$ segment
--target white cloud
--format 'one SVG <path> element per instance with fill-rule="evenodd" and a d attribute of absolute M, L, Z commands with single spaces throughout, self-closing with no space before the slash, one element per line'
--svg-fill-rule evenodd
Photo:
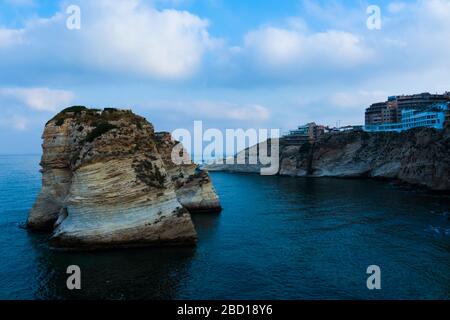
<path fill-rule="evenodd" d="M 358 6 L 338 5 L 336 0 L 322 5 L 318 2 L 306 1 L 308 10 L 318 17 L 319 24 L 310 23 L 308 17 L 287 17 L 284 25 L 265 25 L 245 33 L 241 42 L 227 44 L 208 34 L 208 20 L 191 13 L 178 10 L 157 10 L 139 0 L 112 1 L 108 0 L 95 1 L 81 0 L 82 28 L 78 32 L 65 29 L 66 14 L 60 13 L 49 19 L 36 19 L 27 23 L 24 30 L 0 30 L 0 50 L 5 47 L 0 64 L 2 71 L 10 71 L 8 75 L 27 74 L 27 79 L 42 86 L 54 87 L 54 83 L 46 83 L 54 71 L 58 77 L 52 78 L 73 80 L 86 87 L 95 84 L 108 90 L 116 90 L 114 81 L 123 78 L 127 81 L 137 75 L 153 78 L 162 92 L 157 99 L 171 99 L 178 88 L 166 79 L 192 79 L 181 83 L 190 89 L 189 99 L 194 100 L 207 89 L 216 92 L 224 88 L 271 88 L 265 93 L 263 89 L 260 96 L 269 96 L 269 91 L 283 86 L 293 96 L 300 86 L 312 89 L 318 97 L 325 93 L 333 98 L 327 101 L 331 108 L 361 105 L 380 98 L 377 92 L 398 94 L 413 90 L 426 91 L 445 87 L 449 82 L 448 71 L 450 67 L 450 42 L 444 41 L 450 37 L 450 0 L 418 0 L 403 6 L 401 2 L 393 2 L 388 6 L 391 12 L 383 12 L 383 29 L 379 32 L 369 32 L 365 26 L 365 11 Z M 212 117 L 237 120 L 254 115 L 258 119 L 265 119 L 269 110 L 275 112 L 278 104 L 255 95 L 252 99 L 236 99 L 233 104 L 211 102 L 209 108 L 196 101 L 191 109 L 205 110 L 204 114 Z M 37 109 L 49 109 L 39 98 L 27 103 Z M 262 101 L 265 107 L 259 110 L 247 101 Z M 338 23 L 344 15 L 349 17 L 350 23 Z M 217 95 L 208 99 L 219 101 L 225 97 Z M 95 93 L 98 101 L 108 100 L 100 94 Z M 289 105 L 281 96 L 278 105 Z M 0 76 L 4 83 L 8 81 L 7 76 Z M 248 90 L 241 96 L 252 95 Z M 192 111 L 201 118 L 203 113 Z M 130 105 L 135 101 L 130 96 Z M 150 84 L 144 80 L 143 86 Z"/>
<path fill-rule="evenodd" d="M 428 15 L 428 18 L 434 19 L 438 18 L 443 20 L 441 21 L 446 21 L 448 27 L 450 24 L 449 18 L 450 12 L 450 1 L 446 0 L 420 0 L 420 5 L 419 9 L 423 9 L 424 11 L 423 13 L 425 16 Z"/>
<path fill-rule="evenodd" d="M 258 121 L 264 121 L 269 119 L 270 114 L 267 108 L 264 107 L 259 105 L 251 105 L 253 106 L 249 106 L 241 108 L 236 108 L 229 110 L 228 109 L 225 113 L 228 118 L 234 120 L 250 120 L 250 119 Z"/>
<path fill-rule="evenodd" d="M 7 116 L 0 119 L 0 127 L 2 127 L 19 131 L 27 131 L 28 129 L 29 122 L 28 118 L 25 117 L 20 115 L 14 115 L 10 116 Z"/>
<path fill-rule="evenodd" d="M 75 65 L 79 69 L 99 72 L 141 76 L 160 79 L 185 79 L 191 77 L 200 69 L 205 53 L 218 45 L 219 41 L 210 37 L 207 30 L 210 22 L 186 11 L 168 10 L 158 10 L 148 6 L 142 0 L 128 0 L 116 1 L 108 0 L 94 1 L 82 0 L 78 2 L 81 9 L 81 30 L 67 30 L 65 21 L 69 16 L 63 11 L 48 19 L 36 19 L 28 21 L 24 30 L 10 30 L 0 29 L 0 46 L 13 45 L 17 43 L 16 39 L 22 39 L 21 46 L 16 46 L 14 51 L 10 51 L 10 59 L 14 59 L 14 55 L 21 56 L 27 63 L 38 64 L 45 60 L 47 64 L 57 64 L 60 70 L 71 70 Z"/>
<path fill-rule="evenodd" d="M 388 11 L 393 14 L 398 13 L 402 11 L 406 8 L 406 3 L 402 2 L 393 2 L 388 5 Z"/>
<path fill-rule="evenodd" d="M 290 64 L 300 57 L 302 50 L 304 40 L 302 36 L 296 32 L 288 30 L 271 27 L 267 27 L 256 31 L 251 31 L 245 36 L 244 43 L 246 47 L 259 55 L 260 59 L 268 64 L 279 65 Z"/>
<path fill-rule="evenodd" d="M 46 88 L 0 88 L 0 98 L 7 98 L 15 100 L 17 102 L 37 111 L 45 111 L 54 112 L 70 104 L 74 100 L 74 95 L 72 92 L 64 90 L 53 90 Z"/>
<path fill-rule="evenodd" d="M 170 10 L 161 11 L 145 6 L 139 1 L 127 1 L 122 2 L 112 1 L 105 1 L 101 2 L 99 14 L 95 17 L 95 22 L 88 22 L 83 26 L 86 36 L 82 39 L 86 61 L 94 66 L 103 66 L 107 68 L 120 69 L 163 78 L 173 79 L 189 77 L 199 69 L 205 51 L 213 47 L 214 43 L 207 31 L 208 21 L 184 11 Z M 99 6 L 90 3 L 90 7 Z"/>
<path fill-rule="evenodd" d="M 12 119 L 12 123 L 14 128 L 20 131 L 23 131 L 27 130 L 28 120 L 27 118 L 23 117 L 13 117 Z"/>
<path fill-rule="evenodd" d="M 256 104 L 246 104 L 242 105 L 233 103 L 218 101 L 192 101 L 188 102 L 166 101 L 160 101 L 158 102 L 152 102 L 147 104 L 148 107 L 153 110 L 163 110 L 167 113 L 176 114 L 180 117 L 186 117 L 200 119 L 229 120 L 256 123 L 254 122 L 263 122 L 269 120 L 270 116 L 270 111 L 266 107 Z"/>
<path fill-rule="evenodd" d="M 340 108 L 347 108 L 352 109 L 363 110 L 368 107 L 372 103 L 381 101 L 385 101 L 388 95 L 387 91 L 370 91 L 358 90 L 360 91 L 348 92 L 336 92 L 330 96 L 329 101 L 330 105 L 334 105 Z"/>
<path fill-rule="evenodd" d="M 24 30 L 4 29 L 0 29 L 0 49 L 3 47 L 11 46 L 19 43 L 22 41 L 23 31 Z"/>
<path fill-rule="evenodd" d="M 324 32 L 312 33 L 305 32 L 304 28 L 280 28 L 269 26 L 250 32 L 245 35 L 244 42 L 244 47 L 248 54 L 259 63 L 262 68 L 270 68 L 278 70 L 283 69 L 299 71 L 312 65 L 320 66 L 320 68 L 336 68 L 357 66 L 371 58 L 371 50 L 363 46 L 362 41 L 357 35 L 347 32 L 332 30 Z"/>

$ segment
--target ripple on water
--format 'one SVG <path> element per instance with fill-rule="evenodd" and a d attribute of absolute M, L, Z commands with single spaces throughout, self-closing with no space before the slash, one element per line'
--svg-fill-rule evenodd
<path fill-rule="evenodd" d="M 401 188 L 377 181 L 272 177 L 238 174 L 212 173 L 212 178 L 225 211 L 219 215 L 194 215 L 193 219 L 199 236 L 197 248 L 152 248 L 90 253 L 84 252 L 63 252 L 49 250 L 46 235 L 30 234 L 18 225 L 25 220 L 40 187 L 39 156 L 0 157 L 0 248 L 3 262 L 0 266 L 0 299 L 45 299 L 49 298 L 74 299 L 288 299 L 448 299 L 450 285 L 449 219 L 450 198 Z M 79 264 L 83 273 L 83 290 L 79 292 L 68 292 L 65 287 L 66 267 L 71 264 Z M 380 265 L 382 272 L 382 290 L 377 293 L 366 289 L 367 267 L 373 264 Z"/>

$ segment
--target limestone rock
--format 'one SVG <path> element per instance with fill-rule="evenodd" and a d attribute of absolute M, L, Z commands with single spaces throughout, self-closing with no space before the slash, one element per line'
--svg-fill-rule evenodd
<path fill-rule="evenodd" d="M 423 186 L 431 190 L 449 192 L 450 188 L 450 126 L 443 130 L 439 130 L 423 128 L 415 129 L 400 133 L 377 133 L 351 132 L 328 135 L 320 141 L 314 144 L 305 144 L 301 146 L 290 145 L 282 140 L 280 142 L 280 166 L 279 175 L 293 176 L 356 178 L 376 178 L 391 179 L 413 185 Z M 259 172 L 261 165 L 211 165 L 208 170 L 239 172 Z"/>
<path fill-rule="evenodd" d="M 161 155 L 169 177 L 174 184 L 178 200 L 190 213 L 219 212 L 222 210 L 219 200 L 210 178 L 206 170 L 200 170 L 196 164 L 185 164 L 175 165 L 171 158 L 172 150 L 180 143 L 172 140 L 169 133 L 157 133 L 158 149 Z M 181 146 L 185 160 L 190 160 L 186 150 Z"/>
<path fill-rule="evenodd" d="M 28 225 L 31 230 L 53 230 L 51 242 L 56 247 L 90 249 L 140 246 L 166 244 L 173 245 L 195 243 L 197 238 L 190 214 L 177 198 L 177 183 L 172 179 L 174 170 L 185 170 L 174 165 L 169 167 L 167 161 L 162 159 L 167 155 L 160 152 L 160 139 L 149 122 L 129 111 L 112 109 L 98 110 L 81 107 L 74 107 L 64 110 L 47 123 L 43 136 L 43 154 L 41 163 L 43 179 L 42 189 L 29 215 Z M 215 199 L 217 208 L 221 206 L 211 184 L 209 193 L 204 193 L 192 200 L 193 204 L 208 209 L 202 204 Z M 202 190 L 203 186 L 194 184 L 191 190 Z"/>

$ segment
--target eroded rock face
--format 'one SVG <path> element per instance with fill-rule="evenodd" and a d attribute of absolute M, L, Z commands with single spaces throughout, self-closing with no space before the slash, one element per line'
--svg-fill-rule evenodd
<path fill-rule="evenodd" d="M 280 143 L 280 167 L 279 174 L 287 176 L 316 177 L 365 178 L 374 178 L 393 179 L 413 185 L 419 185 L 437 191 L 450 191 L 450 128 L 448 127 L 444 130 L 438 130 L 422 128 L 399 133 L 375 133 L 353 132 L 329 135 L 322 140 L 314 144 L 306 144 L 302 146 L 290 145 L 282 141 Z M 213 165 L 208 167 L 209 170 L 241 172 L 258 172 L 261 166 L 241 165 Z"/>
<path fill-rule="evenodd" d="M 43 136 L 43 155 L 41 163 L 43 178 L 43 184 L 41 192 L 29 215 L 28 222 L 29 229 L 54 231 L 51 240 L 54 245 L 59 247 L 95 249 L 100 248 L 140 246 L 159 244 L 192 244 L 196 242 L 196 233 L 187 208 L 198 207 L 208 209 L 207 203 L 213 202 L 220 209 L 220 204 L 210 182 L 209 193 L 203 193 L 204 186 L 198 183 L 191 186 L 191 191 L 201 195 L 184 206 L 177 196 L 179 187 L 177 180 L 173 178 L 176 170 L 184 171 L 188 180 L 191 172 L 186 169 L 172 165 L 165 159 L 167 151 L 161 145 L 160 135 L 154 133 L 153 126 L 143 118 L 135 115 L 130 111 L 112 109 L 98 110 L 87 109 L 80 107 L 72 107 L 62 112 L 47 123 Z"/>
<path fill-rule="evenodd" d="M 157 133 L 158 149 L 161 155 L 170 180 L 174 183 L 177 197 L 181 204 L 192 213 L 219 212 L 222 210 L 219 199 L 214 188 L 211 180 L 208 174 L 205 170 L 200 170 L 196 164 L 185 164 L 175 165 L 171 157 L 172 151 L 179 143 L 172 140 L 169 133 Z M 184 157 L 185 161 L 187 153 L 181 146 L 180 150 L 184 150 Z"/>

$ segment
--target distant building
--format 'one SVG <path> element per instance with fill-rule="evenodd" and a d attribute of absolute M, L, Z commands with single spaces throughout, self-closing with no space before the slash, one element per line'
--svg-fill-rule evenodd
<path fill-rule="evenodd" d="M 420 127 L 425 127 L 439 129 L 443 129 L 448 113 L 449 103 L 444 103 L 440 102 L 419 110 L 415 109 L 403 109 L 401 112 L 401 121 L 394 123 L 387 123 L 367 125 L 363 128 L 366 132 L 399 132 Z"/>
<path fill-rule="evenodd" d="M 285 141 L 291 144 L 302 144 L 308 142 L 313 143 L 321 138 L 325 133 L 325 127 L 321 125 L 317 125 L 317 124 L 313 122 L 302 126 L 300 126 L 295 130 L 291 130 L 288 134 L 283 137 Z"/>
<path fill-rule="evenodd" d="M 420 93 L 422 94 L 409 95 L 393 96 L 389 97 L 387 101 L 373 104 L 366 110 L 365 117 L 365 125 L 367 126 L 387 124 L 398 124 L 401 120 L 403 110 L 412 109 L 419 111 L 422 111 L 434 104 L 450 102 L 450 92 L 447 92 L 441 95 L 440 94 Z"/>
<path fill-rule="evenodd" d="M 383 123 L 383 111 L 387 106 L 386 102 L 380 102 L 382 103 L 378 103 L 372 104 L 367 110 L 366 108 L 365 119 L 365 124 L 368 125 L 378 125 Z"/>
<path fill-rule="evenodd" d="M 313 140 L 316 141 L 323 137 L 325 133 L 325 126 L 321 125 L 316 125 L 313 129 Z"/>
<path fill-rule="evenodd" d="M 359 131 L 363 131 L 363 126 L 361 125 L 347 125 L 349 126 L 345 126 L 338 128 L 333 128 L 337 130 L 337 132 L 350 132 Z"/>
<path fill-rule="evenodd" d="M 300 126 L 295 130 L 291 130 L 289 133 L 284 135 L 282 139 L 290 144 L 303 144 L 307 142 L 313 143 L 321 139 L 327 134 L 332 134 L 344 132 L 357 131 L 363 131 L 363 125 L 351 125 L 338 128 L 334 127 L 332 128 L 321 125 L 317 125 L 316 123 L 309 123 L 305 125 Z"/>
<path fill-rule="evenodd" d="M 450 127 L 450 102 L 447 107 L 447 109 L 445 113 L 445 125 Z M 450 93 L 449 94 L 450 96 Z"/>
<path fill-rule="evenodd" d="M 396 96 L 396 98 L 399 110 L 410 109 L 423 110 L 429 106 L 437 103 L 450 102 L 450 97 L 448 92 L 441 95 L 440 94 L 420 93 L 422 94 Z"/>
<path fill-rule="evenodd" d="M 363 131 L 363 126 L 361 125 L 347 125 L 349 126 L 337 127 L 331 127 L 333 128 L 327 127 L 325 129 L 325 133 L 329 134 L 333 134 L 337 133 L 346 132 Z"/>

